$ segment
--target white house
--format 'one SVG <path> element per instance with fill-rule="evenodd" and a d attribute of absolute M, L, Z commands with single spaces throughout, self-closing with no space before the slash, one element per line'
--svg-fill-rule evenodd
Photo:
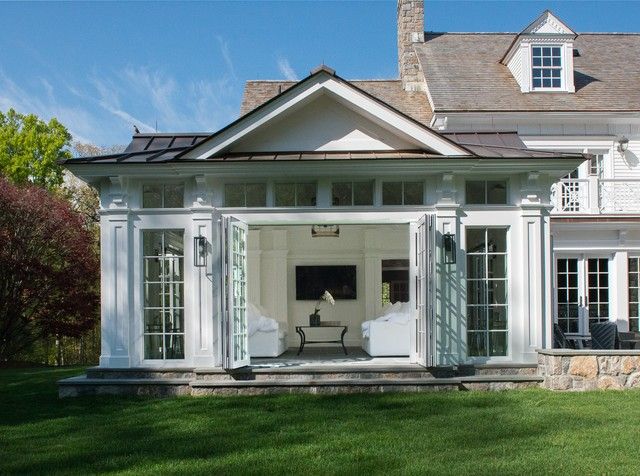
<path fill-rule="evenodd" d="M 538 349 L 551 347 L 554 321 L 567 333 L 586 334 L 590 322 L 614 320 L 621 330 L 638 329 L 638 277 L 640 261 L 640 81 L 639 34 L 578 34 L 548 11 L 518 34 L 424 33 L 423 1 L 398 1 L 399 80 L 347 81 L 323 64 L 302 81 L 248 81 L 239 119 L 215 133 L 136 134 L 123 154 L 72 159 L 64 165 L 83 180 L 99 188 L 101 200 L 102 313 L 102 368 L 236 368 L 252 365 L 248 317 L 257 307 L 280 323 L 273 354 L 299 345 L 299 326 L 307 326 L 319 288 L 329 287 L 339 294 L 335 306 L 322 306 L 321 318 L 348 326 L 343 343 L 380 355 L 399 352 L 413 363 L 429 367 L 470 363 L 536 363 Z M 361 324 L 381 315 L 386 301 L 409 301 L 406 340 L 396 352 L 388 350 L 403 339 L 391 325 L 362 333 Z"/>

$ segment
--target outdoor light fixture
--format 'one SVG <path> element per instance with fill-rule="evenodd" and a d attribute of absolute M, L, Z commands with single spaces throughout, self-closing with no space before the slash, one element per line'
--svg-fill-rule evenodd
<path fill-rule="evenodd" d="M 617 148 L 619 152 L 623 154 L 628 150 L 629 140 L 627 137 L 623 136 L 618 139 L 618 146 Z"/>
<path fill-rule="evenodd" d="M 340 231 L 339 225 L 313 225 L 311 229 L 311 237 L 339 237 Z"/>
<path fill-rule="evenodd" d="M 202 236 L 195 236 L 194 239 L 194 267 L 206 267 L 207 261 L 207 242 L 206 237 Z"/>
<path fill-rule="evenodd" d="M 455 235 L 451 233 L 444 233 L 443 236 L 443 248 L 444 264 L 456 264 L 456 248 Z"/>

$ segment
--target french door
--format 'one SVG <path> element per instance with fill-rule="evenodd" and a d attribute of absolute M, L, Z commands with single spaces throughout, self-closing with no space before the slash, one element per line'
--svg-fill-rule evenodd
<path fill-rule="evenodd" d="M 412 226 L 411 254 L 412 258 L 412 270 L 414 275 L 415 289 L 415 322 L 412 331 L 412 360 L 425 367 L 434 365 L 435 334 L 434 317 L 434 268 L 433 263 L 435 256 L 435 227 L 433 215 L 425 215 Z"/>
<path fill-rule="evenodd" d="M 556 259 L 556 321 L 564 332 L 570 334 L 588 334 L 593 323 L 610 321 L 609 286 L 609 259 L 605 257 L 581 256 L 579 257 L 560 257 Z"/>
<path fill-rule="evenodd" d="M 224 268 L 222 273 L 224 281 L 223 289 L 226 291 L 223 296 L 222 331 L 223 367 L 228 370 L 250 365 L 250 357 L 248 349 L 247 292 L 247 246 L 248 228 L 247 224 L 232 217 L 222 217 L 221 243 Z"/>

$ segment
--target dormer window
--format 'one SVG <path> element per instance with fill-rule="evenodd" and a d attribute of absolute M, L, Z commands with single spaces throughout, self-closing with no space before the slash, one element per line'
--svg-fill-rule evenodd
<path fill-rule="evenodd" d="M 501 61 L 509 70 L 518 84 L 522 93 L 559 92 L 575 93 L 574 74 L 574 64 L 573 60 L 574 44 L 577 34 L 570 28 L 549 11 L 545 11 L 539 17 L 516 36 Z"/>
<path fill-rule="evenodd" d="M 532 46 L 532 85 L 533 89 L 561 89 L 562 67 L 562 55 L 560 46 Z"/>

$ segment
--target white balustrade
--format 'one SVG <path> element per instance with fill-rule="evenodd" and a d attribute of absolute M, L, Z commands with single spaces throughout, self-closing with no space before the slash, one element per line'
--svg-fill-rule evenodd
<path fill-rule="evenodd" d="M 554 214 L 617 214 L 640 213 L 640 180 L 620 179 L 599 179 L 594 176 L 586 179 L 566 178 L 552 185 L 551 190 L 551 201 Z"/>

